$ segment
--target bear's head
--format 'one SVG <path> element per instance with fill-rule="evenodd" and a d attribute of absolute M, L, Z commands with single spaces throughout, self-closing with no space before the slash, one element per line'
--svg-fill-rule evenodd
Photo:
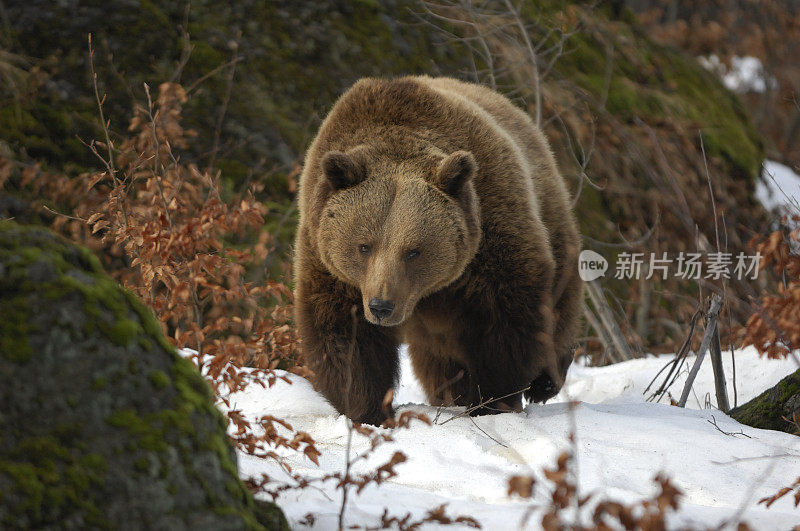
<path fill-rule="evenodd" d="M 347 152 L 329 151 L 321 159 L 321 169 L 330 192 L 319 220 L 319 230 L 316 240 L 321 260 L 336 277 L 360 290 L 365 316 L 371 323 L 387 326 L 402 324 L 412 313 L 419 300 L 447 286 L 456 280 L 476 254 L 480 241 L 480 220 L 479 205 L 473 182 L 477 163 L 470 152 L 459 151 L 430 158 L 424 164 L 385 159 L 368 154 L 362 147 Z"/>

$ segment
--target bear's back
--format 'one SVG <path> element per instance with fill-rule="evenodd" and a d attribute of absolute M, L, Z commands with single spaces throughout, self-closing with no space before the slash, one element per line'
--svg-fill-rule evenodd
<path fill-rule="evenodd" d="M 565 210 L 571 208 L 568 191 L 559 171 L 551 150 L 543 133 L 533 122 L 528 114 L 514 105 L 505 97 L 487 87 L 450 78 L 441 78 L 419 77 L 420 81 L 437 90 L 454 93 L 474 103 L 492 117 L 522 151 L 530 170 L 538 210 L 548 228 L 563 222 Z"/>
<path fill-rule="evenodd" d="M 333 150 L 346 151 L 363 144 L 374 145 L 388 138 L 397 139 L 405 135 L 423 139 L 446 154 L 461 150 L 471 151 L 479 163 L 475 183 L 481 198 L 490 201 L 493 196 L 508 198 L 529 198 L 527 202 L 536 217 L 538 202 L 534 200 L 531 160 L 524 147 L 508 130 L 515 112 L 525 115 L 499 94 L 498 109 L 505 102 L 506 124 L 494 117 L 488 98 L 483 102 L 470 95 L 470 88 L 478 95 L 481 87 L 446 78 L 432 78 L 425 76 L 411 76 L 393 79 L 364 78 L 355 84 L 339 98 L 324 121 L 314 141 L 307 152 L 300 188 L 300 202 L 309 211 L 322 174 L 318 166 L 325 153 Z M 542 156 L 550 156 L 545 144 Z M 532 125 L 528 122 L 528 130 L 533 131 Z"/>
<path fill-rule="evenodd" d="M 555 257 L 560 269 L 567 266 L 568 256 L 561 244 L 577 247 L 580 243 L 577 234 L 577 226 L 571 213 L 572 208 L 569 191 L 559 171 L 548 142 L 542 131 L 535 125 L 529 115 L 514 105 L 505 97 L 486 87 L 449 78 L 437 78 L 421 77 L 420 81 L 436 89 L 456 93 L 473 102 L 493 117 L 523 151 L 530 169 L 539 214 L 552 239 L 559 242 L 554 250 Z"/>

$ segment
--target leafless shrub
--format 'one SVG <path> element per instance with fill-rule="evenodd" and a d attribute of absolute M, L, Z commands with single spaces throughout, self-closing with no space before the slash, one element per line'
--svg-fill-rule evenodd
<path fill-rule="evenodd" d="M 634 504 L 627 505 L 589 495 L 579 497 L 576 482 L 570 468 L 574 466 L 572 452 L 566 451 L 559 455 L 555 467 L 544 471 L 545 476 L 552 484 L 549 500 L 545 506 L 540 525 L 547 531 L 596 529 L 603 530 L 617 529 L 621 527 L 628 530 L 659 531 L 666 529 L 666 518 L 670 511 L 678 510 L 681 493 L 666 476 L 658 474 L 654 480 L 660 489 L 653 497 Z M 526 499 L 534 499 L 535 479 L 531 476 L 512 476 L 508 482 L 508 493 Z M 584 525 L 575 519 L 582 508 L 588 507 L 593 504 L 592 525 Z M 525 518 L 529 518 L 530 510 Z"/>

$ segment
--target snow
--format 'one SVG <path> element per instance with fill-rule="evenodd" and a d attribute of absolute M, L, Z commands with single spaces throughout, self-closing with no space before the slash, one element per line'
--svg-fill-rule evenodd
<path fill-rule="evenodd" d="M 800 176 L 788 166 L 769 160 L 765 160 L 762 169 L 762 175 L 756 185 L 756 197 L 768 211 L 777 211 L 779 215 L 790 211 L 796 214 L 800 214 Z"/>
<path fill-rule="evenodd" d="M 414 421 L 410 428 L 394 431 L 394 442 L 382 444 L 367 461 L 356 464 L 354 472 L 374 470 L 400 449 L 409 459 L 396 467 L 398 476 L 379 486 L 370 485 L 359 494 L 351 492 L 345 515 L 346 525 L 378 526 L 385 507 L 391 515 L 421 517 L 428 511 L 446 502 L 448 516 L 468 515 L 477 519 L 485 529 L 517 529 L 526 513 L 533 509 L 526 528 L 538 529 L 542 511 L 534 509 L 549 502 L 551 484 L 544 479 L 543 468 L 553 468 L 560 451 L 570 448 L 569 434 L 574 432 L 579 492 L 631 503 L 650 497 L 657 491 L 652 479 L 661 471 L 684 493 L 679 510 L 670 521 L 670 527 L 716 527 L 740 517 L 756 528 L 788 529 L 800 522 L 800 512 L 786 496 L 768 509 L 756 502 L 793 482 L 800 474 L 800 438 L 785 433 L 756 429 L 738 424 L 720 411 L 703 407 L 715 403 L 710 360 L 705 360 L 686 409 L 646 401 L 642 392 L 670 357 L 651 357 L 600 368 L 572 365 L 563 391 L 551 403 L 528 405 L 523 412 L 471 418 L 459 415 L 463 409 L 429 407 L 401 348 L 402 377 L 394 400 L 399 412 L 410 410 L 438 419 L 431 427 Z M 348 430 L 346 422 L 303 378 L 290 374 L 291 385 L 281 381 L 268 390 L 254 384 L 231 397 L 231 405 L 252 419 L 268 414 L 287 420 L 296 430 L 306 431 L 314 438 L 321 453 L 318 467 L 296 452 L 281 449 L 279 453 L 295 472 L 310 478 L 343 471 Z M 316 515 L 312 529 L 336 529 L 341 495 L 331 480 L 314 488 L 285 491 L 277 500 L 294 528 L 308 528 L 299 522 L 309 513 Z M 753 349 L 736 350 L 737 395 L 741 405 L 798 368 L 794 359 L 771 361 L 759 358 Z M 241 477 L 260 477 L 264 472 L 277 481 L 290 481 L 275 461 L 238 454 Z M 507 497 L 507 480 L 514 475 L 534 475 L 537 479 L 533 501 Z M 363 436 L 353 436 L 351 456 L 364 451 L 370 444 Z M 724 354 L 729 393 L 733 401 L 731 353 Z M 670 394 L 679 396 L 688 368 L 687 364 Z M 588 525 L 589 512 L 579 516 Z"/>
<path fill-rule="evenodd" d="M 711 55 L 698 57 L 700 64 L 706 69 L 716 73 L 721 77 L 723 83 L 729 90 L 740 93 L 754 92 L 759 93 L 765 93 L 768 83 L 771 88 L 777 88 L 777 82 L 773 77 L 766 74 L 762 63 L 758 58 L 750 56 L 741 57 L 737 56 L 731 57 L 730 68 L 720 61 L 718 55 L 712 54 Z"/>

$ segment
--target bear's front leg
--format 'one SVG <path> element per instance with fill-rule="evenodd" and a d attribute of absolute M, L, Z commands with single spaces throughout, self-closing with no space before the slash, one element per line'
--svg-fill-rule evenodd
<path fill-rule="evenodd" d="M 378 425 L 393 414 L 389 405 L 389 412 L 381 409 L 386 392 L 395 387 L 399 374 L 396 331 L 392 328 L 376 326 L 365 320 L 358 290 L 340 282 L 321 269 L 304 268 L 298 277 L 295 304 L 296 318 L 305 357 L 315 374 L 313 383 L 316 389 L 324 395 L 338 411 L 354 421 Z"/>
<path fill-rule="evenodd" d="M 552 275 L 545 269 L 538 278 L 543 278 L 542 282 L 522 282 L 522 276 L 509 276 L 503 282 L 485 283 L 490 288 L 470 299 L 463 305 L 458 321 L 461 325 L 459 337 L 462 351 L 467 361 L 471 391 L 469 403 L 473 406 L 480 405 L 474 414 L 481 414 L 520 410 L 523 393 L 531 401 L 540 402 L 552 398 L 564 384 L 553 342 L 553 314 L 549 293 Z"/>
<path fill-rule="evenodd" d="M 523 324 L 512 320 L 491 322 L 491 317 L 486 316 L 487 327 L 475 326 L 472 333 L 466 334 L 463 348 L 469 360 L 469 384 L 470 390 L 466 404 L 472 408 L 472 415 L 494 414 L 509 411 L 521 411 L 523 395 L 535 402 L 543 401 L 553 397 L 563 384 L 552 348 L 552 343 L 546 339 L 546 333 L 533 323 Z"/>

